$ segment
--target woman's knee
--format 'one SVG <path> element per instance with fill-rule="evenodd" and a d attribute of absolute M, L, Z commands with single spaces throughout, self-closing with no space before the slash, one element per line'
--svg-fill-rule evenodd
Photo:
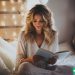
<path fill-rule="evenodd" d="M 30 67 L 30 63 L 26 62 L 25 62 L 21 64 L 20 65 L 18 69 L 19 70 L 24 69 L 24 70 L 29 68 Z"/>
<path fill-rule="evenodd" d="M 30 63 L 26 62 L 25 62 L 21 64 L 20 65 L 18 69 L 18 75 L 25 75 L 25 74 L 30 72 L 30 67 L 31 69 Z"/>

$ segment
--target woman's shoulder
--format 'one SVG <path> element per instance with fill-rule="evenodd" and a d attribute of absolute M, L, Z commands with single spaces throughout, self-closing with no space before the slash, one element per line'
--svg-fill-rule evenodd
<path fill-rule="evenodd" d="M 18 40 L 21 41 L 19 40 L 24 40 L 25 38 L 24 30 L 23 32 L 22 30 L 19 34 Z"/>
<path fill-rule="evenodd" d="M 22 31 L 18 34 L 21 36 L 24 36 L 25 32 L 26 31 Z"/>
<path fill-rule="evenodd" d="M 23 38 L 25 36 L 25 32 L 23 31 L 22 30 L 19 34 L 19 38 Z"/>

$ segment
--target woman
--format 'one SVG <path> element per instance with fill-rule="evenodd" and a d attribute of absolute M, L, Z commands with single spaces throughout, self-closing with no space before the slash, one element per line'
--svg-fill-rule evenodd
<path fill-rule="evenodd" d="M 17 66 L 16 68 L 18 68 L 21 63 L 29 61 L 31 61 L 33 56 L 34 56 L 39 48 L 42 48 L 50 51 L 55 53 L 56 52 L 58 51 L 58 38 L 56 30 L 53 25 L 52 18 L 52 14 L 50 10 L 47 10 L 49 9 L 45 6 L 40 4 L 36 5 L 29 11 L 29 12 L 26 18 L 26 25 L 25 30 L 21 33 L 18 44 L 17 57 L 17 63 L 16 67 Z"/>

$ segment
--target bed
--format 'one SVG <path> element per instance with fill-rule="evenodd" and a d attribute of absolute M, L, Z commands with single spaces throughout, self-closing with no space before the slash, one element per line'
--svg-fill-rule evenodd
<path fill-rule="evenodd" d="M 4 62 L 7 67 L 9 68 L 7 69 L 13 70 L 15 65 L 16 57 L 16 50 L 17 42 L 15 41 L 16 42 L 12 42 L 10 43 L 4 40 L 0 37 L 0 56 Z"/>

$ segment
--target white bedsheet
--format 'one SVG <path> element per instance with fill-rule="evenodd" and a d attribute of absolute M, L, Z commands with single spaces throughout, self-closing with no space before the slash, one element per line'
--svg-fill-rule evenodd
<path fill-rule="evenodd" d="M 69 52 L 61 53 L 60 52 L 59 57 L 56 63 L 54 64 L 59 65 L 66 65 L 71 66 L 75 66 L 75 54 L 73 54 L 70 50 Z"/>
<path fill-rule="evenodd" d="M 13 62 L 14 63 L 15 63 L 16 57 L 16 46 L 14 47 L 9 43 L 8 42 L 4 40 L 0 37 L 0 51 L 6 54 Z"/>

